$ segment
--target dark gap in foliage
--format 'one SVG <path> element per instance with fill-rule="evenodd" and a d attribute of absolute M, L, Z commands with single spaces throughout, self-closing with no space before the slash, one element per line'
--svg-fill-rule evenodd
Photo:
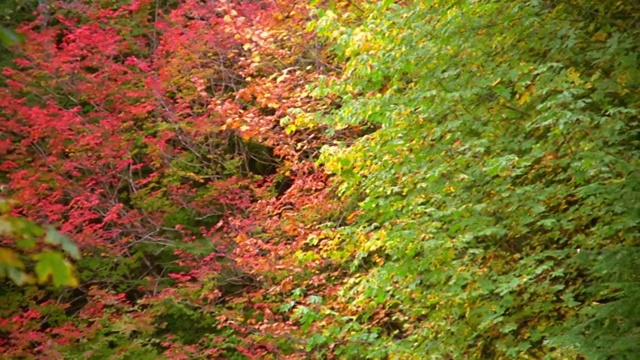
<path fill-rule="evenodd" d="M 291 188 L 294 182 L 293 178 L 292 178 L 288 176 L 283 176 L 276 180 L 273 186 L 277 193 L 275 198 L 279 198 L 283 196 L 286 192 L 288 190 Z"/>
<path fill-rule="evenodd" d="M 227 149 L 227 152 L 240 158 L 242 162 L 241 171 L 246 174 L 252 174 L 264 176 L 272 175 L 276 174 L 282 160 L 275 156 L 273 148 L 253 141 L 243 139 L 233 132 L 229 137 Z"/>
<path fill-rule="evenodd" d="M 218 286 L 217 287 L 223 297 L 235 297 L 251 289 L 255 289 L 259 286 L 259 282 L 255 276 L 246 272 L 235 265 L 230 264 L 226 266 L 223 266 L 218 276 L 217 282 Z"/>
<path fill-rule="evenodd" d="M 65 314 L 70 317 L 74 316 L 88 304 L 87 293 L 87 289 L 83 287 L 78 287 L 68 292 L 65 296 L 66 297 L 68 306 L 65 310 Z"/>

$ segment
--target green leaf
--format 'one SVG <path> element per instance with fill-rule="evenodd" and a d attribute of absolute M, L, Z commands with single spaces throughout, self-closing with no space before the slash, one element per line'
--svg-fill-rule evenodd
<path fill-rule="evenodd" d="M 516 329 L 518 328 L 518 326 L 517 324 L 513 322 L 510 322 L 502 326 L 500 331 L 505 334 L 511 332 Z"/>
<path fill-rule="evenodd" d="M 68 253 L 72 258 L 76 259 L 80 259 L 80 253 L 78 248 L 69 238 L 55 230 L 53 227 L 47 227 L 46 234 L 44 239 L 45 243 L 56 245 L 60 245 L 64 251 Z"/>
<path fill-rule="evenodd" d="M 9 269 L 5 269 L 7 273 L 9 279 L 11 279 L 16 285 L 20 286 L 31 283 L 33 282 L 33 278 L 29 275 L 26 273 L 15 268 L 7 268 Z M 0 270 L 0 274 L 2 274 L 2 270 Z"/>
<path fill-rule="evenodd" d="M 22 37 L 13 31 L 13 30 L 0 26 L 0 43 L 5 44 L 3 45 L 9 46 L 18 43 L 22 41 Z"/>
<path fill-rule="evenodd" d="M 44 284 L 52 280 L 54 286 L 78 286 L 78 281 L 74 274 L 72 265 L 66 260 L 62 254 L 56 251 L 45 251 L 33 256 L 37 263 L 35 267 L 35 272 L 37 276 L 38 283 Z"/>

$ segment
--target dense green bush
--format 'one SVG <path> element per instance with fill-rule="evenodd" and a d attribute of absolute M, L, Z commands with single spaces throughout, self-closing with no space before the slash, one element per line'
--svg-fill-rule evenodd
<path fill-rule="evenodd" d="M 344 106 L 322 120 L 337 126 L 367 123 L 379 124 L 381 129 L 350 146 L 326 149 L 323 162 L 340 178 L 342 197 L 359 200 L 360 217 L 337 234 L 342 246 L 334 255 L 352 267 L 353 277 L 341 296 L 348 309 L 343 327 L 326 330 L 341 342 L 341 355 L 367 354 L 371 357 L 405 354 L 417 358 L 570 358 L 580 355 L 595 359 L 630 358 L 640 349 L 639 201 L 640 177 L 638 118 L 638 9 L 626 2 L 534 1 L 429 1 L 398 5 L 388 1 L 338 14 L 328 10 L 321 11 L 317 24 L 344 65 L 342 78 L 330 80 L 316 90 L 316 95 L 339 97 Z"/>

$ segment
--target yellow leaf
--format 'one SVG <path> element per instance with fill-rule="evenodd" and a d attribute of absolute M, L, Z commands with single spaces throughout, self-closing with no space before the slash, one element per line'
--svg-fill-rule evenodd
<path fill-rule="evenodd" d="M 20 269 L 24 269 L 24 265 L 15 252 L 7 248 L 0 248 L 0 266 L 7 266 Z"/>
<path fill-rule="evenodd" d="M 532 93 L 535 91 L 535 85 L 531 84 L 529 85 L 528 85 L 524 92 L 519 96 L 519 104 L 522 105 L 529 101 L 530 98 Z"/>
<path fill-rule="evenodd" d="M 583 82 L 581 78 L 580 77 L 580 73 L 573 68 L 570 68 L 568 71 L 568 76 L 569 80 L 573 82 L 575 84 L 580 84 Z"/>

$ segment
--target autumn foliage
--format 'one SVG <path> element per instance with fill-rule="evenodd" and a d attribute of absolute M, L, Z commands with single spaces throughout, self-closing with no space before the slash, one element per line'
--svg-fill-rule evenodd
<path fill-rule="evenodd" d="M 329 106 L 326 100 L 311 98 L 305 86 L 330 69 L 313 34 L 305 30 L 308 6 L 289 2 L 215 2 L 189 1 L 163 4 L 144 0 L 129 2 L 54 1 L 40 7 L 37 18 L 17 29 L 27 38 L 12 66 L 2 70 L 6 86 L 0 90 L 3 127 L 1 140 L 2 174 L 12 198 L 20 204 L 17 214 L 57 227 L 77 243 L 84 257 L 76 265 L 81 284 L 73 290 L 14 289 L 3 295 L 10 306 L 3 308 L 0 345 L 4 354 L 11 357 L 128 356 L 133 353 L 151 356 L 259 357 L 266 353 L 296 354 L 306 348 L 295 336 L 298 326 L 274 307 L 290 301 L 294 276 L 309 279 L 319 264 L 294 261 L 291 256 L 316 229 L 310 225 L 338 208 L 327 187 L 327 177 L 314 163 L 321 145 L 330 140 L 310 123 L 301 122 L 297 116 Z M 319 274 L 314 281 L 324 284 Z M 11 317 L 20 308 L 27 310 Z"/>
<path fill-rule="evenodd" d="M 6 358 L 189 359 L 424 358 L 526 358 L 624 355 L 634 350 L 629 339 L 616 354 L 601 349 L 607 332 L 638 339 L 637 316 L 625 319 L 638 295 L 636 265 L 638 217 L 629 195 L 637 192 L 637 73 L 630 64 L 638 54 L 625 6 L 598 7 L 598 16 L 583 9 L 584 0 L 575 9 L 552 1 L 476 4 L 342 1 L 128 0 L 53 0 L 42 3 L 15 28 L 26 40 L 11 47 L 11 63 L 2 69 L 0 88 L 0 195 L 13 203 L 0 213 L 0 267 L 20 263 L 20 272 L 38 271 L 38 253 L 63 246 L 71 286 L 63 288 L 49 272 L 37 279 L 25 275 L 22 287 L 4 278 L 0 290 L 0 351 Z M 34 230 L 32 246 L 22 247 L 14 232 L 23 219 L 34 229 L 45 223 L 49 232 Z M 627 261 L 627 272 L 610 264 Z M 465 17 L 468 11 L 476 21 L 471 29 Z"/>

